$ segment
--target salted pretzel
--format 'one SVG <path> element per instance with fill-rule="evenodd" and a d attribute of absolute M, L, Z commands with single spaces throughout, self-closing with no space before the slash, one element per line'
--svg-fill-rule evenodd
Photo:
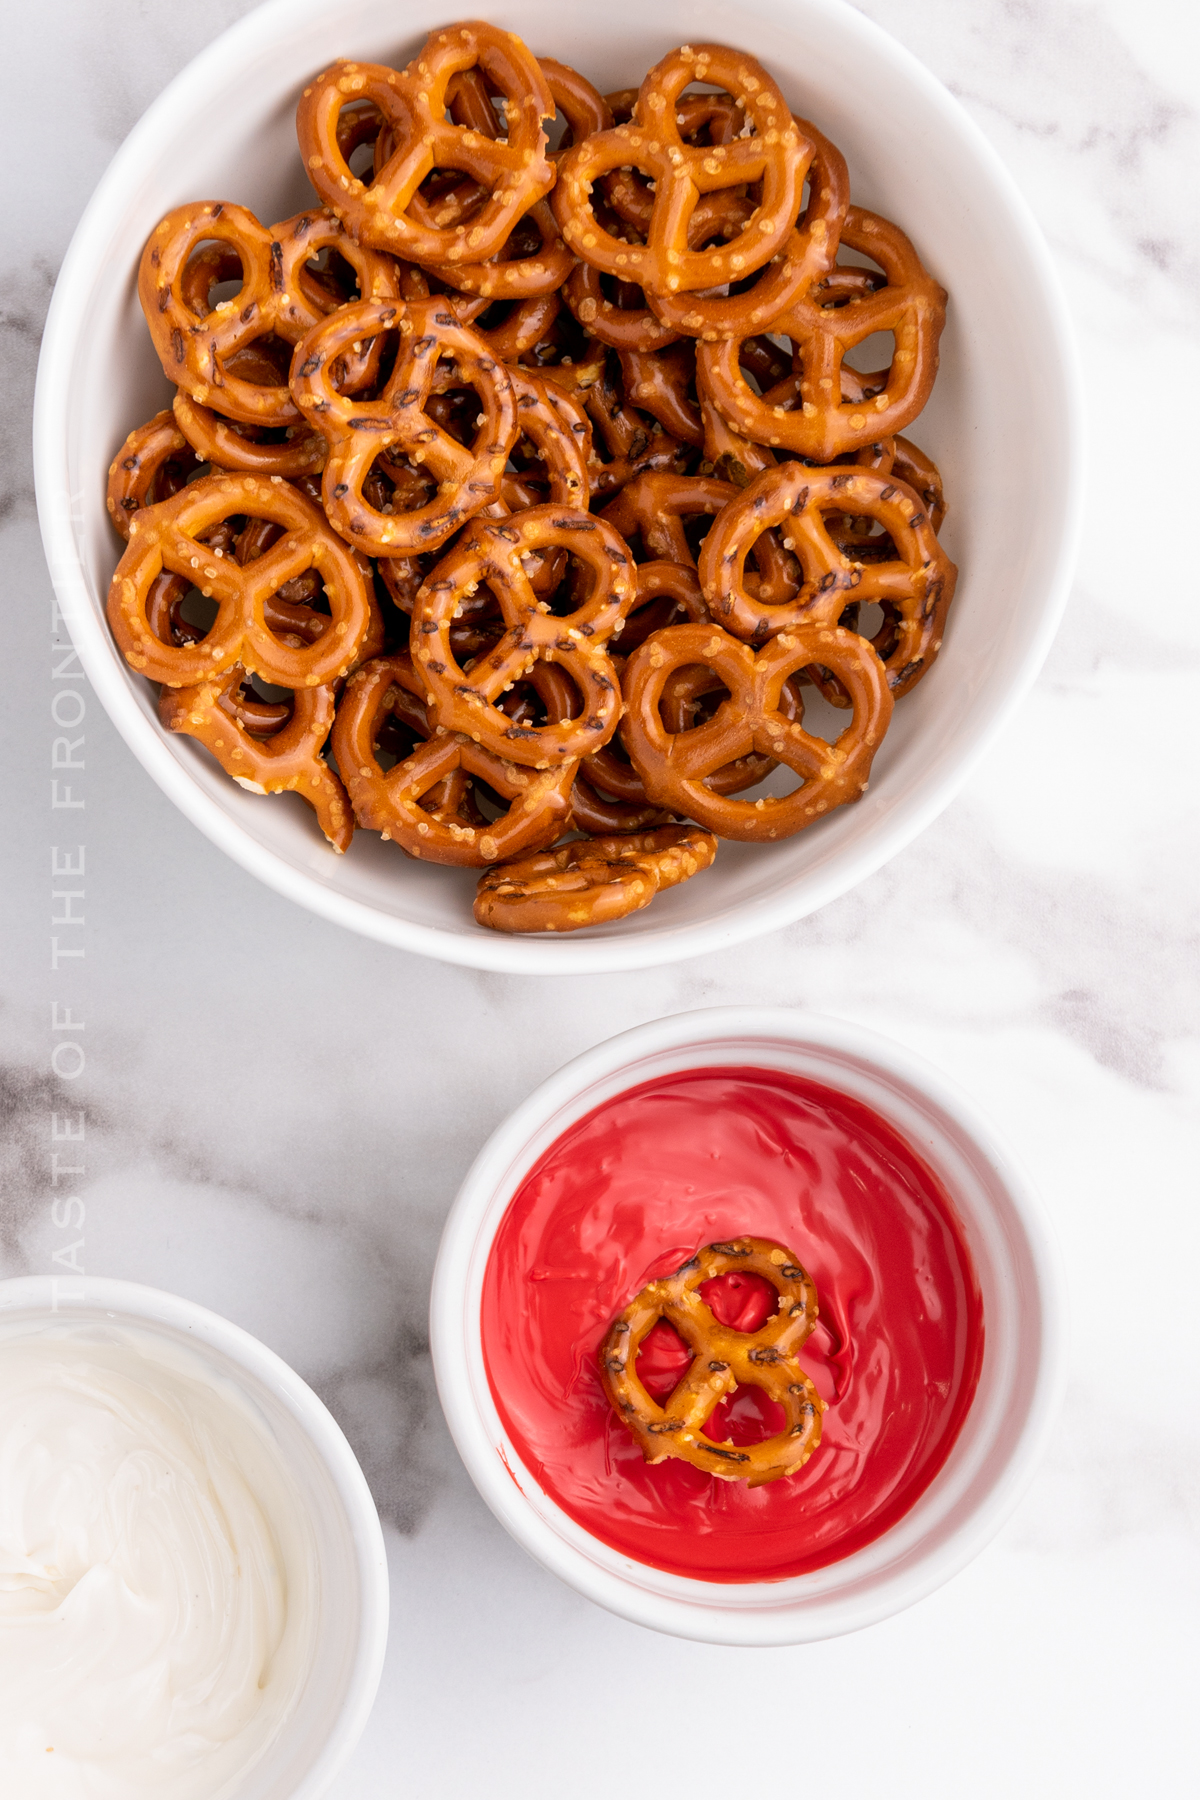
<path fill-rule="evenodd" d="M 516 400 L 507 371 L 470 328 L 459 323 L 441 298 L 410 302 L 361 302 L 341 309 L 309 334 L 297 349 L 291 383 L 300 410 L 330 444 L 321 489 L 327 518 L 346 539 L 373 556 L 411 554 L 443 544 L 465 522 L 499 497 L 501 478 L 518 429 Z M 337 392 L 329 371 L 348 345 L 397 327 L 401 332 L 400 349 L 382 392 L 372 401 L 355 401 Z M 381 452 L 397 454 L 428 469 L 439 485 L 434 499 L 408 512 L 384 513 L 365 499 L 364 484 Z M 426 407 L 443 357 L 453 359 L 456 382 L 478 395 L 480 421 L 469 446 L 459 442 L 437 424 Z"/>
<path fill-rule="evenodd" d="M 548 852 L 492 868 L 479 882 L 474 910 L 477 921 L 494 929 L 516 933 L 565 932 L 614 921 L 649 904 L 660 890 L 674 886 L 711 864 L 718 848 L 712 835 L 693 826 L 668 825 L 655 831 L 577 839 Z"/>
<path fill-rule="evenodd" d="M 725 837 L 749 842 L 791 837 L 843 803 L 856 800 L 865 789 L 873 756 L 887 729 L 893 704 L 884 669 L 871 647 L 858 634 L 835 627 L 808 627 L 778 634 L 759 652 L 714 626 L 686 624 L 659 631 L 631 655 L 623 673 L 626 708 L 621 737 L 651 799 Z M 833 745 L 804 731 L 801 717 L 788 719 L 780 697 L 790 677 L 815 665 L 837 678 L 852 707 L 852 717 Z M 661 715 L 663 687 L 676 670 L 704 663 L 719 676 L 729 695 L 708 721 L 688 731 L 670 732 Z M 706 779 L 752 750 L 789 766 L 802 780 L 788 796 L 742 800 L 716 793 Z"/>
<path fill-rule="evenodd" d="M 556 173 L 546 154 L 543 121 L 553 117 L 556 105 L 536 60 L 516 36 L 481 22 L 470 22 L 433 33 L 403 72 L 370 63 L 337 61 L 306 86 L 297 110 L 297 131 L 303 159 L 315 189 L 361 243 L 422 263 L 478 264 L 500 253 L 516 222 L 551 189 Z M 507 136 L 504 141 L 453 123 L 446 118 L 448 85 L 457 74 L 477 67 L 505 101 Z M 338 121 L 344 107 L 360 102 L 372 102 L 388 131 L 390 153 L 368 186 L 355 175 L 338 143 Z M 435 169 L 459 171 L 480 185 L 487 197 L 464 220 L 442 227 L 417 222 L 411 205 L 426 177 Z"/>
<path fill-rule="evenodd" d="M 128 540 L 130 523 L 134 514 L 180 491 L 196 467 L 196 456 L 169 410 L 163 410 L 129 434 L 110 467 L 107 490 L 107 511 L 121 538 Z"/>
<path fill-rule="evenodd" d="M 836 258 L 850 200 L 849 172 L 841 152 L 806 119 L 794 118 L 796 128 L 813 147 L 814 153 L 808 171 L 808 199 L 784 245 L 762 272 L 749 284 L 731 283 L 729 289 L 714 294 L 649 291 L 646 301 L 652 313 L 668 328 L 711 342 L 728 337 L 741 337 L 773 328 L 772 321 L 827 273 Z"/>
<path fill-rule="evenodd" d="M 672 822 L 674 815 L 643 798 L 638 802 L 621 799 L 606 793 L 596 779 L 591 759 L 578 763 L 571 792 L 571 822 L 574 827 L 590 836 L 609 835 L 640 831 Z"/>
<path fill-rule="evenodd" d="M 634 120 L 576 145 L 562 160 L 553 198 L 555 214 L 568 246 L 594 267 L 638 282 L 647 292 L 688 293 L 754 273 L 780 251 L 795 225 L 813 146 L 795 124 L 776 84 L 752 58 L 718 45 L 674 50 L 648 73 L 640 88 Z M 714 82 L 741 103 L 752 134 L 722 145 L 685 145 L 675 116 L 678 100 L 690 82 Z M 645 245 L 631 245 L 601 226 L 592 202 L 592 188 L 603 176 L 622 168 L 636 168 L 656 184 Z M 689 224 L 702 196 L 748 183 L 761 185 L 761 197 L 743 228 L 716 249 L 689 248 Z"/>
<path fill-rule="evenodd" d="M 736 429 L 757 442 L 781 447 L 823 465 L 880 437 L 903 430 L 924 407 L 937 372 L 939 340 L 945 317 L 946 294 L 923 268 L 910 241 L 895 225 L 860 208 L 850 207 L 842 231 L 842 245 L 872 257 L 884 269 L 886 284 L 876 288 L 860 270 L 833 271 L 833 276 L 851 275 L 853 292 L 841 305 L 828 299 L 838 291 L 832 276 L 771 321 L 771 331 L 793 339 L 800 365 L 797 381 L 756 395 L 743 377 L 737 337 L 699 344 L 697 352 L 698 388 Z M 891 332 L 896 343 L 890 367 L 866 378 L 846 368 L 855 396 L 843 398 L 843 357 L 875 332 Z"/>
<path fill-rule="evenodd" d="M 229 420 L 212 408 L 199 405 L 182 389 L 177 390 L 172 406 L 175 423 L 197 458 L 223 469 L 291 479 L 308 474 L 320 474 L 327 456 L 327 444 L 320 434 L 301 425 L 287 428 L 272 441 L 264 429 Z"/>
<path fill-rule="evenodd" d="M 312 209 L 278 225 L 265 228 L 248 209 L 226 202 L 206 202 L 177 207 L 158 224 L 146 244 L 139 270 L 139 298 L 165 373 L 200 406 L 213 406 L 228 418 L 272 426 L 296 425 L 302 422 L 283 375 L 265 383 L 243 378 L 232 367 L 238 352 L 271 335 L 296 345 L 336 303 L 305 275 L 308 262 L 331 247 L 353 267 L 363 300 L 396 296 L 396 282 L 391 261 L 359 246 L 332 216 Z M 241 291 L 209 309 L 208 294 L 212 277 L 240 273 Z M 360 362 L 342 370 L 343 381 L 357 386 L 370 377 L 370 366 Z M 192 253 L 198 254 L 203 278 L 198 281 Z M 215 244 L 218 254 L 215 260 L 202 247 Z"/>
<path fill-rule="evenodd" d="M 743 1480 L 750 1488 L 795 1474 L 819 1445 L 824 1404 L 796 1356 L 817 1322 L 818 1304 L 814 1285 L 793 1253 L 770 1240 L 747 1236 L 703 1248 L 671 1275 L 646 1284 L 612 1324 L 599 1350 L 601 1384 L 617 1415 L 636 1440 L 648 1464 L 676 1457 L 721 1480 Z M 785 1426 L 777 1435 L 742 1447 L 713 1441 L 704 1430 L 718 1404 L 739 1387 L 758 1387 L 785 1411 Z M 720 1324 L 700 1290 L 707 1283 L 731 1271 L 754 1274 L 768 1281 L 779 1295 L 776 1310 L 757 1331 L 743 1332 Z M 649 1394 L 637 1374 L 638 1352 L 647 1335 L 661 1319 L 670 1323 L 691 1353 L 693 1361 L 661 1407 Z"/>
<path fill-rule="evenodd" d="M 476 521 L 437 565 L 418 594 L 413 613 L 414 662 L 425 683 L 437 723 L 523 765 L 547 769 L 591 753 L 612 736 L 621 713 L 620 689 L 605 646 L 635 597 L 635 582 L 628 550 L 616 532 L 602 520 L 553 504 L 531 509 L 511 520 Z M 498 706 L 502 695 L 525 676 L 539 659 L 556 664 L 567 673 L 582 698 L 578 716 L 538 725 L 514 723 Z M 482 583 L 496 596 L 507 630 L 496 646 L 465 671 L 454 656 L 450 634 L 457 607 Z M 532 587 L 526 560 L 562 548 L 587 571 L 590 590 L 582 600 L 567 599 L 570 610 L 556 614 Z"/>
<path fill-rule="evenodd" d="M 244 691 L 246 669 L 236 665 L 211 679 L 187 688 L 160 690 L 159 716 L 166 729 L 198 739 L 242 788 L 261 794 L 296 791 L 314 810 L 323 833 L 337 853 L 344 853 L 353 837 L 354 819 L 344 786 L 320 754 L 329 736 L 335 713 L 335 689 L 332 684 L 294 692 L 291 705 L 267 703 Z"/>
<path fill-rule="evenodd" d="M 635 284 L 625 282 L 617 283 L 617 297 L 611 300 L 605 290 L 605 278 L 599 270 L 584 262 L 578 262 L 561 290 L 563 298 L 577 320 L 598 342 L 619 350 L 654 351 L 678 341 L 680 334 L 662 323 L 647 307 L 643 290 Z"/>
<path fill-rule="evenodd" d="M 940 645 L 957 572 L 941 547 L 917 496 L 901 483 L 858 467 L 813 468 L 795 461 L 763 472 L 723 509 L 700 550 L 699 579 L 711 616 L 728 631 L 755 644 L 794 628 L 838 624 L 848 603 L 876 603 L 884 608 L 886 644 L 879 647 L 894 698 L 909 691 L 932 664 Z M 803 573 L 803 584 L 794 597 L 773 605 L 747 590 L 745 564 L 764 534 L 779 526 Z M 833 542 L 824 516 L 842 511 L 876 522 L 887 535 L 894 554 L 887 560 L 860 561 Z"/>
<path fill-rule="evenodd" d="M 322 686 L 348 673 L 371 627 L 373 603 L 363 563 L 328 526 L 319 509 L 293 486 L 277 478 L 219 474 L 200 478 L 167 500 L 130 519 L 130 540 L 112 579 L 107 606 L 109 623 L 124 658 L 133 670 L 173 687 L 190 686 L 241 663 L 247 672 L 293 690 Z M 153 630 L 146 608 L 163 573 L 181 578 L 219 604 L 214 622 L 199 642 L 183 645 L 164 640 Z M 296 642 L 291 631 L 273 632 L 266 619 L 267 603 L 291 582 L 311 571 L 322 585 L 331 613 L 314 643 Z M 242 515 L 282 526 L 285 534 L 254 560 L 244 564 L 203 539 L 217 527 Z"/>
<path fill-rule="evenodd" d="M 430 721 L 421 682 L 407 653 L 368 662 L 351 677 L 339 707 L 332 740 L 335 757 L 360 823 L 383 834 L 416 859 L 476 868 L 543 847 L 561 835 L 569 819 L 573 764 L 541 772 L 528 769 L 473 742 L 466 734 L 436 730 Z M 417 738 L 427 738 L 385 773 L 375 750 L 382 726 L 393 712 L 404 718 Z M 461 787 L 448 805 L 443 785 L 460 772 L 480 781 L 508 806 L 499 817 L 489 821 L 463 804 Z"/>

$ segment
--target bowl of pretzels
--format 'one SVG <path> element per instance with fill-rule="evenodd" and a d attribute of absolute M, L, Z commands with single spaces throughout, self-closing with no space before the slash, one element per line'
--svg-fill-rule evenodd
<path fill-rule="evenodd" d="M 34 419 L 38 511 L 60 606 L 94 690 L 147 771 L 209 838 L 272 887 L 328 918 L 399 947 L 482 968 L 569 972 L 651 965 L 724 946 L 806 915 L 876 869 L 944 808 L 1034 679 L 1066 596 L 1080 512 L 1078 384 L 1063 306 L 1043 243 L 1012 183 L 968 117 L 906 51 L 838 0 L 606 10 L 603 19 L 520 0 L 489 24 L 370 0 L 271 0 L 207 49 L 153 105 L 107 170 L 70 247 L 46 326 Z"/>

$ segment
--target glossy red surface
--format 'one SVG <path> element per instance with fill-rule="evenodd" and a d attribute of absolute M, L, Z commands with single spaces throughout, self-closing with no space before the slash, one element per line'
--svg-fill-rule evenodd
<path fill-rule="evenodd" d="M 781 1579 L 838 1561 L 880 1536 L 910 1508 L 942 1466 L 964 1421 L 978 1378 L 985 1330 L 978 1284 L 952 1203 L 922 1159 L 877 1114 L 845 1095 L 784 1072 L 740 1067 L 689 1071 L 633 1087 L 574 1124 L 543 1156 L 516 1193 L 492 1245 L 483 1288 L 482 1335 L 489 1383 L 505 1426 L 526 1468 L 563 1510 L 598 1538 L 637 1560 L 683 1575 L 718 1581 Z M 754 1489 L 716 1480 L 676 1458 L 650 1467 L 608 1404 L 596 1371 L 597 1350 L 609 1324 L 646 1282 L 673 1270 L 701 1246 L 741 1234 L 771 1238 L 794 1253 L 816 1283 L 821 1317 L 799 1356 L 826 1403 L 821 1444 L 798 1474 Z M 709 1305 L 724 1322 L 753 1330 L 769 1303 L 756 1277 L 727 1276 L 707 1285 Z M 728 1398 L 709 1431 L 748 1443 L 771 1433 L 773 1403 L 744 1387 Z M 664 1323 L 644 1342 L 638 1373 L 656 1398 L 667 1394 L 687 1362 L 681 1341 Z"/>

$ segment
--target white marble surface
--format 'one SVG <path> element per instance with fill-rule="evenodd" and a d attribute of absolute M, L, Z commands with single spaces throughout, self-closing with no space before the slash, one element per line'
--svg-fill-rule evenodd
<path fill-rule="evenodd" d="M 1 326 L 10 399 L 2 421 L 6 793 L 0 1078 L 5 1120 L 0 1273 L 56 1272 L 65 1262 L 178 1290 L 236 1319 L 288 1358 L 324 1395 L 360 1452 L 388 1527 L 394 1628 L 379 1705 L 335 1800 L 477 1794 L 594 1800 L 627 1790 L 634 1765 L 666 1789 L 681 1776 L 864 1796 L 1191 1797 L 1200 1781 L 1194 1726 L 1200 1593 L 1200 1254 L 1194 722 L 1200 645 L 1195 583 L 1192 412 L 1200 406 L 1199 12 L 1183 0 L 863 0 L 862 9 L 909 44 L 962 99 L 1015 173 L 1050 238 L 1079 328 L 1091 406 L 1092 496 L 1075 600 L 1038 687 L 954 807 L 888 868 L 812 920 L 727 954 L 630 977 L 511 980 L 410 959 L 323 925 L 257 885 L 184 823 L 91 704 L 80 812 L 49 811 L 51 597 L 32 510 L 27 423 L 38 334 L 56 267 L 102 166 L 147 102 L 213 31 L 249 9 L 239 0 L 185 10 L 169 0 L 48 0 L 4 11 L 5 48 L 17 78 L 3 128 L 10 171 Z M 1052 1456 L 1010 1526 L 969 1571 L 903 1617 L 824 1647 L 743 1653 L 675 1643 L 614 1620 L 558 1585 L 511 1544 L 477 1499 L 441 1423 L 424 1328 L 428 1281 L 443 1214 L 482 1135 L 544 1074 L 603 1035 L 661 1013 L 719 1001 L 777 1001 L 851 1016 L 913 1045 L 952 1073 L 1003 1127 L 1042 1185 L 1067 1253 L 1074 1315 L 1073 1381 Z M 87 955 L 49 967 L 50 887 L 86 889 L 85 925 L 57 933 Z M 87 1110 L 84 1154 L 50 1142 L 50 1116 Z M 51 848 L 85 843 L 85 877 L 51 882 Z M 77 1080 L 52 1073 L 53 1048 L 73 1040 L 87 1052 Z M 52 1032 L 52 1002 L 70 1006 L 85 1032 Z M 663 1771 L 654 1753 L 683 1739 L 682 1760 Z"/>

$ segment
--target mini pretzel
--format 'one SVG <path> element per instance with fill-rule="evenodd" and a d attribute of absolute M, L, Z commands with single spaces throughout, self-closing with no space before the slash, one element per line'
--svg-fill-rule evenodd
<path fill-rule="evenodd" d="M 650 1464 L 677 1457 L 722 1480 L 742 1480 L 752 1487 L 793 1475 L 806 1462 L 820 1442 L 824 1404 L 795 1356 L 817 1323 L 818 1307 L 814 1284 L 791 1252 L 767 1239 L 745 1237 L 701 1249 L 672 1275 L 646 1284 L 609 1328 L 599 1353 L 600 1377 L 609 1400 Z M 703 1284 L 731 1270 L 765 1277 L 778 1293 L 777 1311 L 755 1332 L 741 1332 L 720 1324 L 698 1290 Z M 786 1423 L 779 1435 L 739 1448 L 729 1441 L 716 1443 L 703 1430 L 720 1401 L 743 1385 L 760 1388 L 784 1410 Z M 693 1356 L 689 1368 L 662 1407 L 650 1396 L 637 1375 L 638 1350 L 660 1318 L 670 1322 Z"/>
<path fill-rule="evenodd" d="M 659 889 L 657 873 L 640 862 L 593 854 L 590 839 L 582 839 L 547 853 L 508 863 L 489 871 L 479 882 L 473 911 L 479 924 L 510 933 L 564 933 L 590 926 L 612 923 L 649 904 Z"/>
<path fill-rule="evenodd" d="M 857 467 L 820 469 L 793 462 L 764 471 L 723 510 L 700 551 L 699 578 L 712 617 L 737 636 L 757 643 L 795 627 L 836 625 L 848 601 L 884 606 L 889 638 L 885 667 L 894 698 L 913 687 L 937 657 L 957 570 L 944 553 L 916 495 L 902 484 Z M 747 592 L 744 563 L 766 531 L 779 526 L 802 568 L 804 583 L 794 598 L 775 605 Z M 895 549 L 890 561 L 857 562 L 834 543 L 823 516 L 840 509 L 880 523 Z"/>
<path fill-rule="evenodd" d="M 181 489 L 196 466 L 195 454 L 169 411 L 164 410 L 129 434 L 110 467 L 107 492 L 107 509 L 115 527 L 123 539 L 129 540 L 131 519 L 135 513 L 170 497 Z"/>
<path fill-rule="evenodd" d="M 619 350 L 653 351 L 678 341 L 680 334 L 662 323 L 646 305 L 643 289 L 631 283 L 618 283 L 618 300 L 610 300 L 604 290 L 604 278 L 599 270 L 580 261 L 563 287 L 563 298 L 577 320 L 599 342 Z"/>
<path fill-rule="evenodd" d="M 822 304 L 822 291 L 835 294 L 838 285 L 821 284 L 772 321 L 771 331 L 794 339 L 802 366 L 798 382 L 757 396 L 743 378 L 737 338 L 698 345 L 697 380 L 701 391 L 736 429 L 761 444 L 778 446 L 822 464 L 910 424 L 926 402 L 936 374 L 939 340 L 945 317 L 946 294 L 924 270 L 911 243 L 896 225 L 852 206 L 842 229 L 842 244 L 875 258 L 885 270 L 887 284 L 876 289 L 858 270 L 833 271 L 833 276 L 850 275 L 853 292 L 843 305 Z M 876 332 L 893 332 L 896 347 L 889 369 L 864 379 L 842 362 L 846 352 Z M 843 373 L 862 396 L 843 398 Z M 795 386 L 801 405 L 793 411 Z"/>
<path fill-rule="evenodd" d="M 292 690 L 322 686 L 349 672 L 372 623 L 372 600 L 365 571 L 356 555 L 329 529 L 318 508 L 282 479 L 223 474 L 204 477 L 130 522 L 130 541 L 111 582 L 107 609 L 110 626 L 125 660 L 135 671 L 173 687 L 192 686 L 241 662 L 247 671 Z M 155 583 L 164 570 L 182 578 L 219 603 L 216 618 L 205 636 L 192 646 L 164 642 L 154 633 L 146 611 Z M 323 584 L 332 616 L 316 642 L 298 645 L 271 631 L 264 614 L 269 600 L 290 581 L 312 570 Z M 243 564 L 202 539 L 219 524 L 241 515 L 282 525 L 286 534 L 254 561 Z"/>
<path fill-rule="evenodd" d="M 404 654 L 367 663 L 349 679 L 332 733 L 334 753 L 359 821 L 394 841 L 412 857 L 436 863 L 478 867 L 552 843 L 568 825 L 572 764 L 538 774 L 482 747 L 461 733 L 434 733 L 410 657 Z M 430 812 L 428 802 L 441 785 L 460 770 L 481 781 L 509 804 L 506 812 L 490 823 L 458 806 Z M 389 712 L 400 713 L 426 741 L 385 773 L 377 758 L 376 741 Z"/>
<path fill-rule="evenodd" d="M 626 709 L 621 737 L 651 799 L 725 837 L 745 841 L 775 840 L 796 834 L 839 805 L 857 799 L 865 789 L 873 756 L 890 720 L 893 702 L 883 668 L 871 647 L 852 631 L 809 627 L 781 633 L 758 652 L 714 626 L 686 624 L 658 632 L 629 657 L 624 676 Z M 837 678 L 854 709 L 851 721 L 832 745 L 804 731 L 801 719 L 788 719 L 782 696 L 790 677 L 815 664 Z M 659 708 L 666 684 L 675 670 L 706 663 L 730 692 L 711 719 L 687 732 L 670 732 Z M 803 779 L 791 795 L 743 801 L 716 793 L 706 779 L 752 750 L 786 764 Z"/>
<path fill-rule="evenodd" d="M 479 882 L 474 912 L 479 923 L 508 932 L 565 932 L 615 920 L 647 905 L 659 891 L 677 885 L 713 862 L 717 846 L 712 835 L 693 826 L 669 825 L 646 832 L 578 839 L 555 850 L 492 869 Z"/>
<path fill-rule="evenodd" d="M 285 381 L 263 384 L 239 377 L 230 366 L 238 352 L 271 333 L 294 345 L 315 326 L 332 303 L 318 304 L 312 284 L 303 279 L 306 263 L 324 248 L 332 247 L 354 267 L 363 299 L 395 298 L 397 285 L 390 261 L 358 246 L 336 220 L 321 212 L 305 212 L 267 229 L 247 209 L 230 203 L 212 202 L 177 207 L 158 224 L 144 249 L 139 271 L 139 296 L 164 372 L 201 406 L 215 405 L 227 418 L 274 426 L 296 425 L 302 421 Z M 241 269 L 240 293 L 207 311 L 208 278 L 198 283 L 188 272 L 193 253 L 208 240 L 215 240 Z M 221 274 L 222 265 L 210 259 L 200 267 Z M 360 365 L 355 372 L 363 380 L 368 371 Z"/>
<path fill-rule="evenodd" d="M 695 381 L 695 351 L 691 342 L 679 342 L 659 351 L 625 349 L 618 352 L 626 398 L 632 405 L 656 418 L 666 431 L 677 440 L 700 447 L 704 440 L 701 414 L 689 391 Z"/>
<path fill-rule="evenodd" d="M 434 33 L 402 73 L 373 63 L 336 62 L 306 88 L 297 110 L 297 131 L 305 166 L 317 191 L 361 243 L 422 263 L 481 263 L 498 254 L 520 217 L 552 188 L 556 172 L 546 156 L 542 121 L 554 117 L 555 103 L 536 60 L 516 36 L 484 23 L 473 22 Z M 393 148 L 369 187 L 355 176 L 338 142 L 338 120 L 344 108 L 360 101 L 371 101 L 381 114 Z M 447 90 L 455 74 L 477 67 L 505 100 L 508 135 L 503 141 L 447 121 Z M 487 195 L 474 213 L 446 228 L 418 223 L 411 208 L 422 182 L 433 169 L 460 171 L 478 183 Z"/>
<path fill-rule="evenodd" d="M 273 442 L 249 435 L 261 429 L 226 419 L 213 409 L 199 405 L 181 389 L 177 390 L 173 404 L 174 422 L 198 458 L 222 469 L 292 479 L 306 474 L 322 472 L 327 456 L 327 444 L 320 434 L 300 426 L 288 429 L 283 442 Z"/>
<path fill-rule="evenodd" d="M 321 756 L 335 716 L 335 689 L 333 684 L 295 692 L 291 708 L 264 703 L 242 693 L 247 671 L 237 664 L 210 680 L 188 688 L 160 690 L 159 717 L 167 729 L 197 738 L 241 786 L 255 793 L 297 792 L 314 810 L 323 833 L 338 853 L 344 853 L 353 837 L 354 821 L 345 788 Z"/>
<path fill-rule="evenodd" d="M 648 292 L 691 292 L 741 278 L 768 263 L 789 237 L 800 209 L 802 185 L 814 149 L 795 124 L 775 83 L 754 59 L 717 45 L 673 51 L 649 72 L 641 85 L 634 120 L 576 145 L 562 161 L 552 202 L 567 245 L 595 268 L 636 281 Z M 631 245 L 602 228 L 592 203 L 591 188 L 600 178 L 622 167 L 634 167 L 655 182 L 655 195 L 644 247 Z M 725 145 L 685 145 L 676 118 L 677 101 L 690 82 L 714 82 L 741 103 L 754 134 Z M 717 249 L 689 248 L 689 224 L 702 196 L 748 183 L 761 183 L 761 198 L 743 229 Z"/>
<path fill-rule="evenodd" d="M 646 298 L 651 311 L 665 326 L 708 341 L 749 335 L 772 328 L 772 322 L 829 270 L 836 257 L 850 199 L 848 169 L 840 151 L 808 121 L 794 117 L 795 128 L 815 147 L 808 173 L 809 199 L 781 251 L 746 290 L 712 294 L 651 291 Z"/>
<path fill-rule="evenodd" d="M 410 303 L 364 302 L 343 308 L 320 325 L 300 344 L 293 364 L 293 391 L 305 417 L 326 437 L 330 447 L 323 478 L 323 501 L 328 520 L 346 539 L 374 556 L 409 554 L 441 545 L 466 521 L 499 497 L 502 473 L 518 431 L 516 401 L 509 376 L 473 331 L 459 323 L 440 297 Z M 330 368 L 349 345 L 400 326 L 402 342 L 391 374 L 377 399 L 361 402 L 342 396 L 332 383 Z M 380 452 L 394 451 L 427 468 L 440 484 L 436 498 L 408 513 L 384 514 L 364 498 L 364 484 Z M 469 447 L 456 441 L 430 417 L 427 406 L 442 356 L 453 356 L 456 378 L 479 395 L 481 422 Z"/>
<path fill-rule="evenodd" d="M 527 510 L 512 521 L 477 521 L 441 561 L 420 590 L 413 611 L 414 661 L 425 682 L 437 723 L 521 764 L 545 768 L 591 753 L 611 737 L 620 715 L 621 701 L 616 672 L 604 647 L 635 596 L 635 583 L 628 551 L 617 533 L 604 521 L 552 504 Z M 515 723 L 500 708 L 497 701 L 541 659 L 560 666 L 583 696 L 580 716 L 539 726 Z M 507 630 L 503 638 L 467 671 L 455 659 L 449 632 L 458 606 L 483 583 L 498 600 Z M 591 593 L 571 610 L 557 614 L 536 594 L 525 565 L 532 556 L 561 548 L 577 558 L 591 574 Z"/>

